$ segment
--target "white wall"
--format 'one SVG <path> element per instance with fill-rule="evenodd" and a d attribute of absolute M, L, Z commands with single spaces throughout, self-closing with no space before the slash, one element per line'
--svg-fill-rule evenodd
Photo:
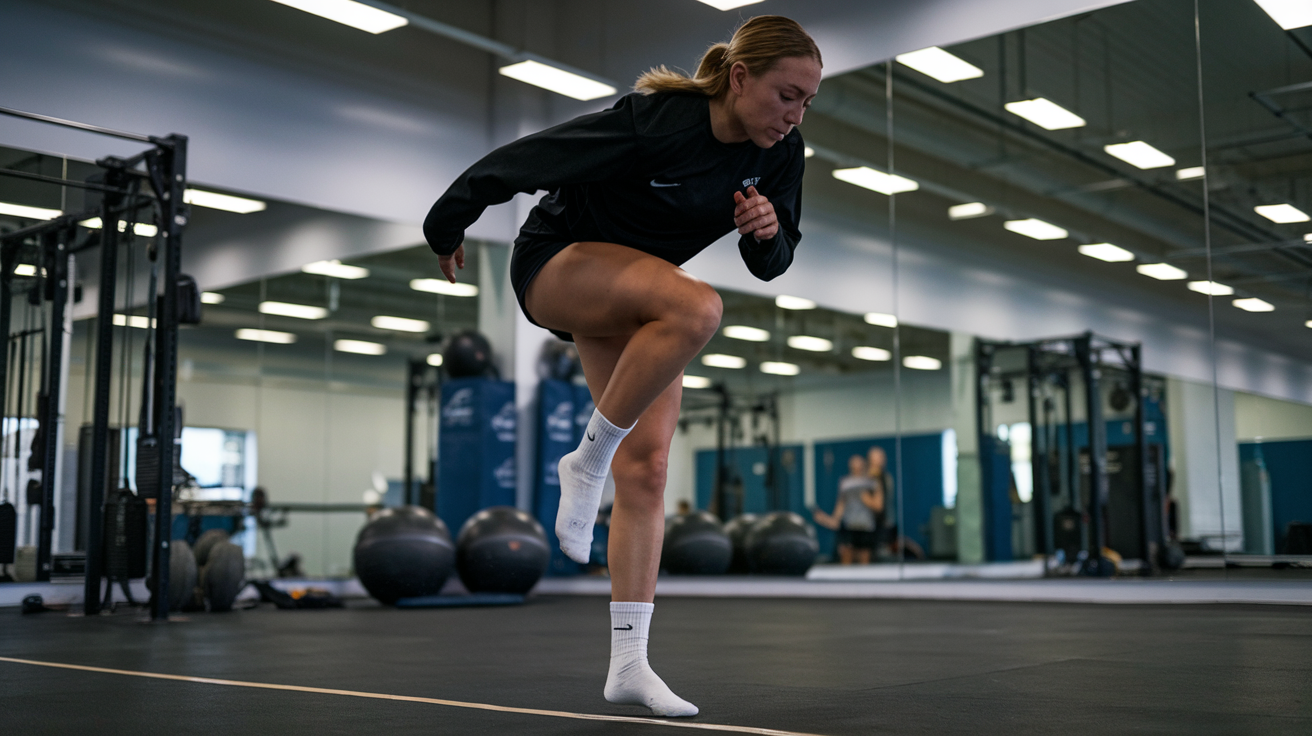
<path fill-rule="evenodd" d="M 1236 392 L 1234 396 L 1236 432 L 1238 442 L 1250 442 L 1258 439 L 1269 441 L 1312 438 L 1312 405 L 1280 400 L 1248 393 Z"/>
<path fill-rule="evenodd" d="M 1216 548 L 1225 534 L 1227 550 L 1242 549 L 1243 531 L 1238 452 L 1236 441 L 1236 402 L 1234 392 L 1223 389 L 1214 392 L 1211 385 L 1171 378 L 1167 382 L 1167 417 L 1174 475 L 1172 494 L 1178 505 L 1181 537 L 1206 538 Z"/>

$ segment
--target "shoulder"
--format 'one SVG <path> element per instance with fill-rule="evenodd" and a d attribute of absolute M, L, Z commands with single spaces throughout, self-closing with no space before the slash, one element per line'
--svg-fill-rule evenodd
<path fill-rule="evenodd" d="M 663 92 L 648 94 L 635 92 L 624 96 L 615 107 L 626 106 L 632 111 L 636 133 L 645 136 L 657 137 L 675 134 L 702 124 L 709 116 L 709 100 L 705 96 L 691 93 Z"/>

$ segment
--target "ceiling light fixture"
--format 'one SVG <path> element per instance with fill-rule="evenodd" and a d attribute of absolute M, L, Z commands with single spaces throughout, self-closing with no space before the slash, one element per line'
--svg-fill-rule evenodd
<path fill-rule="evenodd" d="M 1312 5 L 1305 0 L 1256 0 L 1257 4 L 1285 31 L 1312 25 Z"/>
<path fill-rule="evenodd" d="M 158 234 L 158 229 L 155 225 L 147 223 L 136 223 L 133 228 L 134 234 L 140 237 L 153 238 Z M 79 225 L 88 229 L 97 230 L 102 228 L 102 220 L 98 216 L 79 222 Z M 126 221 L 122 220 L 118 220 L 118 232 L 122 233 L 126 232 Z"/>
<path fill-rule="evenodd" d="M 381 315 L 372 318 L 370 324 L 375 328 L 387 330 L 416 333 L 424 333 L 430 329 L 430 322 L 423 320 Z"/>
<path fill-rule="evenodd" d="M 977 218 L 992 214 L 995 210 L 991 207 L 981 202 L 972 202 L 949 207 L 948 212 L 949 218 L 954 221 Z"/>
<path fill-rule="evenodd" d="M 1134 253 L 1110 243 L 1093 243 L 1078 246 L 1078 253 L 1107 262 L 1125 262 L 1134 260 Z"/>
<path fill-rule="evenodd" d="M 787 345 L 791 348 L 813 352 L 827 352 L 832 350 L 834 344 L 830 340 L 818 337 L 803 335 L 795 335 L 787 338 Z"/>
<path fill-rule="evenodd" d="M 310 320 L 322 319 L 328 316 L 329 312 L 326 308 L 314 306 L 279 302 L 275 301 L 264 301 L 257 306 L 260 313 L 281 316 Z"/>
<path fill-rule="evenodd" d="M 1243 310 L 1251 312 L 1270 312 L 1275 310 L 1275 306 L 1259 298 L 1240 298 L 1232 301 L 1232 305 Z"/>
<path fill-rule="evenodd" d="M 916 370 L 937 370 L 941 369 L 942 365 L 941 361 L 935 358 L 919 355 L 904 356 L 902 363 L 904 367 Z"/>
<path fill-rule="evenodd" d="M 1188 272 L 1166 263 L 1154 263 L 1152 264 L 1142 264 L 1136 267 L 1136 271 L 1140 274 L 1159 280 L 1169 281 L 1170 280 L 1181 280 L 1188 277 Z"/>
<path fill-rule="evenodd" d="M 1175 159 L 1143 141 L 1133 141 L 1125 143 L 1104 145 L 1104 151 L 1109 154 L 1138 168 L 1146 170 L 1175 165 Z"/>
<path fill-rule="evenodd" d="M 809 159 L 815 155 L 815 150 L 809 146 L 804 146 L 804 158 Z"/>
<path fill-rule="evenodd" d="M 895 56 L 898 62 L 943 83 L 950 83 L 984 76 L 983 70 L 947 51 L 935 46 Z"/>
<path fill-rule="evenodd" d="M 444 363 L 444 356 L 440 353 L 432 353 L 427 356 L 425 361 L 428 366 L 439 367 Z"/>
<path fill-rule="evenodd" d="M 409 21 L 401 16 L 352 0 L 273 0 L 275 2 L 374 34 L 377 34 L 406 25 Z"/>
<path fill-rule="evenodd" d="M 1290 204 L 1278 204 L 1274 205 L 1264 205 L 1255 207 L 1254 212 L 1278 224 L 1284 224 L 1306 222 L 1312 219 L 1307 214 Z"/>
<path fill-rule="evenodd" d="M 610 85 L 533 60 L 526 60 L 499 68 L 499 74 L 566 96 L 583 101 L 591 100 L 616 94 L 618 89 Z"/>
<path fill-rule="evenodd" d="M 707 389 L 713 384 L 709 378 L 695 375 L 684 375 L 682 379 L 682 387 L 690 389 Z"/>
<path fill-rule="evenodd" d="M 201 292 L 201 302 L 204 304 L 209 304 L 214 305 L 223 303 L 226 298 L 223 294 L 215 292 Z"/>
<path fill-rule="evenodd" d="M 1235 290 L 1231 287 L 1214 281 L 1192 281 L 1188 283 L 1188 288 L 1192 291 L 1212 296 L 1228 296 L 1233 294 Z"/>
<path fill-rule="evenodd" d="M 185 189 L 184 194 L 184 202 L 198 206 L 241 214 L 247 214 L 264 210 L 268 207 L 265 202 L 247 198 L 194 189 Z"/>
<path fill-rule="evenodd" d="M 235 335 L 236 339 L 279 344 L 290 344 L 296 342 L 297 336 L 292 333 L 269 330 L 243 328 L 236 330 Z"/>
<path fill-rule="evenodd" d="M 866 361 L 878 362 L 889 361 L 892 357 L 892 353 L 885 349 L 868 346 L 857 346 L 852 348 L 851 353 L 854 358 Z"/>
<path fill-rule="evenodd" d="M 864 321 L 869 324 L 879 326 L 890 328 L 895 328 L 899 325 L 897 317 L 891 314 L 870 312 L 864 315 Z"/>
<path fill-rule="evenodd" d="M 800 367 L 794 363 L 771 361 L 761 362 L 759 366 L 761 372 L 769 374 L 787 376 L 797 376 L 800 372 Z"/>
<path fill-rule="evenodd" d="M 809 310 L 817 308 L 816 302 L 804 298 L 786 295 L 778 295 L 775 299 L 776 306 L 788 310 Z"/>
<path fill-rule="evenodd" d="M 370 271 L 366 268 L 344 264 L 339 260 L 325 260 L 309 263 L 302 267 L 301 272 L 349 280 L 361 279 L 370 276 Z"/>
<path fill-rule="evenodd" d="M 152 321 L 146 316 L 134 315 L 114 314 L 112 320 L 115 326 L 146 329 L 152 326 Z"/>
<path fill-rule="evenodd" d="M 336 339 L 333 344 L 334 350 L 348 353 L 378 356 L 387 353 L 387 347 L 380 343 L 349 339 Z"/>
<path fill-rule="evenodd" d="M 723 328 L 722 333 L 725 337 L 752 342 L 765 342 L 769 340 L 771 334 L 766 330 L 749 326 L 737 325 L 730 325 Z"/>
<path fill-rule="evenodd" d="M 64 213 L 60 210 L 27 206 L 4 202 L 0 202 L 0 214 L 23 219 L 48 220 L 58 217 Z"/>
<path fill-rule="evenodd" d="M 916 181 L 897 175 L 891 175 L 866 166 L 861 167 L 837 169 L 832 172 L 834 178 L 886 195 L 919 190 L 919 185 Z"/>
<path fill-rule="evenodd" d="M 1081 127 L 1087 124 L 1082 117 L 1045 98 L 1039 97 L 1033 99 L 1008 103 L 1004 105 L 1004 109 L 1037 125 L 1047 130 L 1057 130 Z"/>
<path fill-rule="evenodd" d="M 424 292 L 457 297 L 473 297 L 478 295 L 479 289 L 475 285 L 463 283 L 452 283 L 444 279 L 422 278 L 409 281 L 410 289 Z"/>
<path fill-rule="evenodd" d="M 719 10 L 725 11 L 761 2 L 764 0 L 698 0 L 701 2 Z"/>
<path fill-rule="evenodd" d="M 16 264 L 12 275 L 24 277 L 32 277 L 37 275 L 37 267 L 33 264 L 22 264 Z M 46 272 L 42 269 L 42 276 Z"/>
<path fill-rule="evenodd" d="M 1069 234 L 1067 230 L 1035 218 L 1029 218 L 1022 220 L 1012 220 L 1004 223 L 1004 229 L 1038 240 L 1047 241 L 1067 238 Z"/>
<path fill-rule="evenodd" d="M 1205 168 L 1201 166 L 1195 167 L 1187 167 L 1176 170 L 1175 174 L 1178 181 L 1185 181 L 1201 179 L 1205 178 Z"/>
<path fill-rule="evenodd" d="M 736 356 L 720 354 L 707 354 L 701 357 L 702 364 L 711 367 L 730 369 L 740 369 L 745 367 L 746 361 L 744 358 Z"/>

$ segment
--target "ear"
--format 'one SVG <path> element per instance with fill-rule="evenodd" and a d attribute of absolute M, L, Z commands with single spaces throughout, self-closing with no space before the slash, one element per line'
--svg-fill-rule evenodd
<path fill-rule="evenodd" d="M 746 78 L 749 72 L 746 66 L 743 62 L 739 61 L 734 63 L 731 67 L 729 73 L 729 85 L 732 92 L 736 95 L 742 95 Z"/>

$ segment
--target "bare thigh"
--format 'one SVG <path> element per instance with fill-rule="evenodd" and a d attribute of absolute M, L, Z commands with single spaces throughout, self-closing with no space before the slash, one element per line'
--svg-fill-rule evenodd
<path fill-rule="evenodd" d="M 633 429 L 618 448 L 615 460 L 617 464 L 646 461 L 656 455 L 663 460 L 666 456 L 676 427 L 681 405 L 682 389 L 682 374 L 669 385 L 641 416 Z M 605 391 L 618 360 L 628 342 L 629 335 L 609 337 L 591 337 L 575 333 L 575 339 L 587 384 L 595 404 Z"/>

